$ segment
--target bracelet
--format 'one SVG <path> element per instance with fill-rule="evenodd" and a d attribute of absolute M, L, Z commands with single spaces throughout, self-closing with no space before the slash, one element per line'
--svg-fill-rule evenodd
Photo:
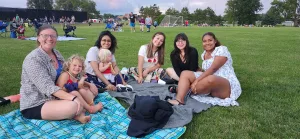
<path fill-rule="evenodd" d="M 76 96 L 71 100 L 73 101 L 78 97 Z"/>

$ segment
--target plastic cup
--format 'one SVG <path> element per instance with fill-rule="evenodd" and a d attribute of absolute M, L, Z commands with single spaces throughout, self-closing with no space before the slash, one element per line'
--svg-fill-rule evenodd
<path fill-rule="evenodd" d="M 158 80 L 158 84 L 165 85 L 166 83 L 166 82 L 160 79 Z"/>

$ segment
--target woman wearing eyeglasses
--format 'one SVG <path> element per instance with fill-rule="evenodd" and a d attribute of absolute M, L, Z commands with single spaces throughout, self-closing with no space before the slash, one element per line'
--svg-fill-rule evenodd
<path fill-rule="evenodd" d="M 24 60 L 22 67 L 21 85 L 20 94 L 21 95 L 20 102 L 20 110 L 23 116 L 24 117 L 30 119 L 57 120 L 70 119 L 74 118 L 82 123 L 86 123 L 90 120 L 90 116 L 85 116 L 85 114 L 78 98 L 72 92 L 68 93 L 64 91 L 59 87 L 55 85 L 55 83 L 61 72 L 64 59 L 63 58 L 59 51 L 55 50 L 58 35 L 56 29 L 49 25 L 43 25 L 38 29 L 37 36 L 37 41 L 38 47 L 29 53 Z M 91 88 L 93 92 L 98 91 L 95 85 L 91 84 Z"/>
<path fill-rule="evenodd" d="M 161 32 L 158 32 L 153 35 L 151 40 L 149 44 L 143 45 L 140 48 L 138 54 L 138 68 L 132 68 L 128 69 L 130 74 L 131 72 L 138 82 L 138 83 L 142 83 L 143 81 L 148 82 L 152 81 L 150 80 L 154 80 L 157 82 L 158 79 L 164 70 L 160 68 L 164 63 L 165 40 L 166 39 L 165 34 Z"/>
<path fill-rule="evenodd" d="M 105 88 L 109 90 L 115 91 L 117 88 L 106 79 L 99 69 L 99 65 L 100 61 L 98 56 L 100 48 L 101 49 L 107 49 L 111 51 L 112 55 L 112 65 L 113 69 L 117 74 L 120 71 L 116 63 L 116 60 L 114 54 L 117 47 L 117 41 L 114 35 L 109 31 L 102 31 L 99 36 L 96 42 L 95 41 L 95 46 L 92 47 L 88 50 L 85 61 L 86 69 L 87 77 L 88 75 L 87 81 L 91 83 L 93 83 L 99 88 Z M 100 82 L 99 80 L 100 78 Z"/>
<path fill-rule="evenodd" d="M 198 52 L 195 48 L 190 46 L 188 38 L 185 33 L 180 33 L 175 37 L 174 44 L 174 50 L 171 52 L 170 57 L 172 64 L 173 68 L 167 68 L 166 71 L 169 76 L 173 79 L 177 81 L 178 81 L 182 71 L 187 70 L 194 71 L 195 73 L 198 69 Z"/>

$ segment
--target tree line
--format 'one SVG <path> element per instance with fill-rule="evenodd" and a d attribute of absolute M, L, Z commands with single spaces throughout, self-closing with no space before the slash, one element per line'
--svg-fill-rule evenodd
<path fill-rule="evenodd" d="M 96 3 L 92 0 L 55 0 L 55 2 L 52 0 L 27 0 L 27 8 L 32 9 L 39 9 L 54 10 L 58 10 L 77 11 L 83 11 L 87 12 L 88 16 L 88 18 L 99 18 L 100 16 L 100 11 L 96 10 Z"/>
<path fill-rule="evenodd" d="M 273 1 L 271 4 L 271 8 L 264 14 L 260 15 L 260 17 L 259 17 L 262 22 L 262 24 L 271 25 L 275 25 L 283 22 L 284 21 L 292 21 L 294 22 L 294 26 L 298 27 L 300 20 L 300 0 L 273 0 Z"/>
<path fill-rule="evenodd" d="M 188 7 L 184 7 L 179 11 L 172 7 L 167 9 L 164 15 L 163 15 L 159 8 L 158 4 L 154 4 L 149 6 L 145 6 L 140 7 L 139 13 L 144 17 L 148 15 L 159 22 L 163 19 L 165 15 L 183 16 L 184 20 L 189 20 L 190 23 L 197 24 L 203 24 L 205 23 L 210 25 L 221 24 L 225 22 L 225 21 L 229 24 L 237 25 L 254 24 L 257 20 L 261 21 L 265 25 L 275 25 L 284 21 L 294 21 L 294 25 L 298 27 L 300 15 L 300 0 L 273 0 L 271 3 L 271 8 L 264 14 L 257 14 L 263 10 L 263 6 L 260 0 L 228 0 L 226 4 L 226 8 L 223 16 L 219 15 L 216 15 L 215 11 L 212 8 L 208 7 L 204 9 L 197 8 L 197 9 L 190 13 Z M 96 10 L 96 3 L 92 0 L 55 0 L 55 2 L 52 0 L 27 0 L 27 7 L 37 9 L 61 10 L 78 11 L 86 11 L 89 18 L 98 18 L 101 12 Z M 107 17 L 113 17 L 113 14 L 104 14 L 104 18 Z M 123 18 L 126 19 L 126 17 Z"/>

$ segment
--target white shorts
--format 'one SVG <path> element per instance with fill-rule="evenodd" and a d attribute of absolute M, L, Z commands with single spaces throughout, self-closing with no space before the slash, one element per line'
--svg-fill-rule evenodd
<path fill-rule="evenodd" d="M 109 80 L 113 83 L 115 82 L 115 75 L 108 73 L 110 74 L 103 74 L 106 79 Z"/>
<path fill-rule="evenodd" d="M 194 74 L 196 78 L 200 77 L 200 75 L 204 72 L 194 72 Z"/>

